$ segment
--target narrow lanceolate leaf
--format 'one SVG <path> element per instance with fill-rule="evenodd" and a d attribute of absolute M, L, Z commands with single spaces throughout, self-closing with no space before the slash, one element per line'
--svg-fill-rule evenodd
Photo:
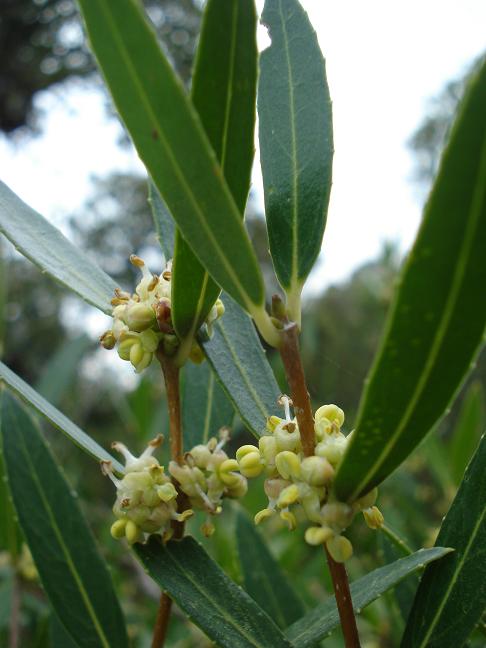
<path fill-rule="evenodd" d="M 2 448 L 11 493 L 23 532 L 30 549 L 43 586 L 56 613 L 67 631 L 79 646 L 98 648 L 126 647 L 128 643 L 124 621 L 108 570 L 98 551 L 78 503 L 37 428 L 23 409 L 13 397 L 4 392 L 2 396 L 1 413 L 1 436 Z"/>
<path fill-rule="evenodd" d="M 212 436 L 218 436 L 218 431 L 223 427 L 231 427 L 234 417 L 234 409 L 224 392 L 209 364 L 205 362 L 199 365 L 188 363 L 184 369 L 184 384 L 182 414 L 184 442 L 184 449 L 188 451 L 197 444 L 206 444 Z"/>
<path fill-rule="evenodd" d="M 423 549 L 407 557 L 375 570 L 351 584 L 351 592 L 354 609 L 357 613 L 407 576 L 422 568 L 425 564 L 438 559 L 451 551 L 451 549 L 435 547 L 431 549 Z M 334 597 L 330 596 L 329 598 L 288 628 L 285 634 L 296 647 L 303 648 L 314 646 L 316 642 L 321 640 L 339 625 L 339 616 Z"/>
<path fill-rule="evenodd" d="M 0 232 L 6 236 L 20 252 L 46 273 L 77 294 L 84 300 L 102 311 L 111 314 L 112 308 L 110 302 L 116 283 L 78 248 L 65 238 L 61 232 L 25 203 L 0 180 Z"/>
<path fill-rule="evenodd" d="M 485 559 L 486 537 L 486 437 L 483 436 L 478 449 L 468 467 L 456 497 L 441 527 L 436 544 L 445 543 L 454 549 L 453 553 L 445 558 L 439 565 L 428 566 L 420 583 L 402 640 L 402 648 L 457 648 L 464 644 L 486 608 L 486 563 Z"/>
<path fill-rule="evenodd" d="M 7 551 L 14 560 L 20 550 L 21 538 L 20 531 L 12 503 L 7 480 L 3 459 L 0 452 L 0 552 Z"/>
<path fill-rule="evenodd" d="M 243 215 L 250 185 L 254 148 L 255 103 L 257 70 L 256 13 L 253 0 L 209 0 L 205 8 L 192 83 L 191 97 L 241 216 Z M 194 334 L 206 317 L 220 291 L 178 231 L 176 238 L 172 284 L 172 321 L 179 337 L 192 339 Z"/>
<path fill-rule="evenodd" d="M 351 500 L 383 481 L 410 453 L 443 414 L 467 373 L 482 341 L 486 323 L 486 301 L 483 294 L 486 281 L 486 122 L 486 63 L 473 80 L 459 109 L 424 216 L 416 241 L 406 262 L 382 342 L 358 411 L 355 436 L 336 476 L 335 488 L 339 498 Z"/>
<path fill-rule="evenodd" d="M 268 549 L 255 526 L 244 513 L 240 512 L 237 518 L 236 537 L 244 587 L 247 592 L 275 622 L 282 630 L 299 619 L 304 613 L 304 606 L 281 570 L 280 566 Z"/>
<path fill-rule="evenodd" d="M 484 398 L 484 390 L 481 382 L 478 381 L 471 384 L 464 398 L 458 418 L 452 434 L 448 448 L 449 462 L 449 467 L 452 478 L 456 486 L 460 484 L 466 467 L 475 450 L 481 435 L 486 428 L 486 412 Z"/>
<path fill-rule="evenodd" d="M 266 212 L 270 249 L 277 276 L 292 300 L 298 301 L 303 284 L 319 253 L 326 221 L 331 185 L 333 146 L 331 104 L 326 77 L 325 64 L 315 33 L 306 14 L 297 0 L 266 0 L 261 21 L 268 27 L 272 45 L 261 54 L 258 99 L 260 153 L 264 186 Z"/>
<path fill-rule="evenodd" d="M 249 430 L 257 437 L 264 432 L 267 417 L 279 413 L 277 402 L 280 392 L 273 373 L 250 318 L 244 312 L 229 296 L 224 295 L 225 314 L 214 326 L 214 333 L 211 339 L 205 340 L 200 336 L 201 345 L 208 360 L 233 406 Z"/>
<path fill-rule="evenodd" d="M 262 313 L 264 294 L 261 273 L 238 209 L 224 178 L 219 164 L 195 110 L 159 46 L 155 33 L 145 20 L 140 3 L 135 0 L 79 0 L 91 44 L 119 112 L 149 173 L 187 242 L 217 283 L 223 287 L 250 312 Z"/>
<path fill-rule="evenodd" d="M 148 187 L 148 201 L 150 206 L 158 240 L 163 252 L 166 262 L 172 259 L 174 254 L 175 226 L 173 219 L 168 209 L 154 184 L 150 181 Z"/>
<path fill-rule="evenodd" d="M 235 583 L 231 580 L 192 537 L 186 537 L 181 541 L 173 541 L 164 545 L 158 537 L 152 536 L 147 545 L 135 544 L 135 552 L 150 575 L 170 596 L 193 622 L 197 625 L 219 646 L 230 648 L 264 647 L 273 648 L 289 648 L 291 644 L 285 638 L 277 626 L 257 604 Z"/>
<path fill-rule="evenodd" d="M 0 385 L 4 382 L 8 387 L 37 411 L 68 437 L 72 441 L 89 455 L 100 461 L 102 460 L 111 461 L 115 471 L 119 473 L 123 472 L 123 468 L 119 462 L 100 446 L 88 435 L 84 432 L 74 423 L 52 405 L 4 364 L 0 362 Z"/>
<path fill-rule="evenodd" d="M 42 372 L 39 380 L 36 386 L 36 390 L 47 400 L 54 405 L 58 405 L 69 390 L 71 386 L 78 374 L 80 361 L 92 345 L 92 341 L 84 334 L 78 338 L 73 340 L 66 340 L 47 363 Z"/>

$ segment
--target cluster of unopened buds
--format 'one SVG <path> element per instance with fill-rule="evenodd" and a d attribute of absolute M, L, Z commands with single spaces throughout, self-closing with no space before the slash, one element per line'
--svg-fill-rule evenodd
<path fill-rule="evenodd" d="M 100 337 L 101 345 L 107 349 L 112 349 L 116 346 L 121 359 L 131 362 L 138 374 L 147 368 L 153 360 L 154 354 L 160 345 L 165 355 L 169 356 L 175 353 L 179 345 L 171 320 L 171 261 L 160 275 L 153 275 L 139 256 L 131 255 L 130 262 L 142 271 L 142 277 L 133 294 L 117 289 L 111 303 L 113 307 L 113 326 Z M 212 325 L 224 312 L 224 305 L 218 298 L 205 321 L 210 335 Z M 204 357 L 198 344 L 194 340 L 189 356 L 193 362 L 200 363 Z"/>
<path fill-rule="evenodd" d="M 177 491 L 169 476 L 165 472 L 164 468 L 153 455 L 154 450 L 162 443 L 162 435 L 151 441 L 139 457 L 134 457 L 122 443 L 116 442 L 111 446 L 125 457 L 125 465 L 122 478 L 118 479 L 114 474 L 111 462 L 105 461 L 101 463 L 103 472 L 110 477 L 117 489 L 117 495 L 113 510 L 117 519 L 111 527 L 111 535 L 118 539 L 125 537 L 130 544 L 143 541 L 146 534 L 160 533 L 165 540 L 169 539 L 173 532 L 172 521 L 182 522 L 193 514 L 191 508 L 177 513 Z"/>
<path fill-rule="evenodd" d="M 239 463 L 234 459 L 229 459 L 223 447 L 229 437 L 227 429 L 222 428 L 219 441 L 215 437 L 211 438 L 207 444 L 200 444 L 193 447 L 191 451 L 185 454 L 185 464 L 181 466 L 174 461 L 169 463 L 169 472 L 178 483 L 181 490 L 189 499 L 190 504 L 193 509 L 204 511 L 207 515 L 206 522 L 200 527 L 205 536 L 211 536 L 214 532 L 215 528 L 211 521 L 211 516 L 221 514 L 223 498 L 237 499 L 242 497 L 246 494 L 248 487 L 246 477 L 239 473 Z"/>
<path fill-rule="evenodd" d="M 153 451 L 162 443 L 161 435 L 152 441 L 138 458 L 133 456 L 123 444 L 116 442 L 111 446 L 125 457 L 125 465 L 122 478 L 118 479 L 114 474 L 111 461 L 102 462 L 102 471 L 110 477 L 117 489 L 117 495 L 113 510 L 117 520 L 112 524 L 111 533 L 116 539 L 126 538 L 129 543 L 143 542 L 148 534 L 160 534 L 165 541 L 173 535 L 173 522 L 183 522 L 193 515 L 193 509 L 205 511 L 206 520 L 202 527 L 203 533 L 208 537 L 215 531 L 209 517 L 221 514 L 223 497 L 238 498 L 247 493 L 247 479 L 238 472 L 238 463 L 221 449 L 228 438 L 228 431 L 223 428 L 220 440 L 212 437 L 208 443 L 195 446 L 185 457 L 185 463 L 181 465 L 174 461 L 169 462 L 169 476 L 153 455 Z M 178 513 L 178 493 L 174 481 L 191 507 Z"/>
<path fill-rule="evenodd" d="M 295 513 L 300 511 L 312 524 L 305 532 L 305 540 L 312 545 L 324 544 L 335 561 L 342 562 L 350 558 L 353 552 L 352 543 L 341 534 L 349 526 L 357 512 L 362 511 L 366 522 L 370 528 L 376 529 L 383 525 L 383 516 L 375 505 L 377 488 L 351 504 L 335 501 L 331 488 L 337 466 L 343 455 L 351 435 L 346 436 L 340 431 L 344 421 L 344 412 L 335 405 L 324 405 L 316 411 L 314 421 L 316 440 L 314 456 L 304 457 L 297 420 L 290 416 L 291 400 L 282 395 L 280 402 L 285 407 L 285 419 L 273 415 L 268 419 L 266 433 L 259 440 L 258 446 L 244 445 L 237 450 L 236 459 L 241 474 L 249 478 L 265 473 L 267 477 L 264 486 L 269 505 L 254 516 L 256 524 L 278 513 L 292 531 L 297 527 L 297 518 Z"/>

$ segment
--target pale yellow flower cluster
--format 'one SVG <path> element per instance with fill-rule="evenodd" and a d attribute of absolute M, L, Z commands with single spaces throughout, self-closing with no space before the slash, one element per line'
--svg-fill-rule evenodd
<path fill-rule="evenodd" d="M 169 356 L 175 353 L 179 344 L 172 325 L 171 314 L 171 261 L 160 275 L 152 275 L 141 258 L 133 255 L 130 258 L 131 263 L 141 270 L 142 277 L 133 294 L 116 289 L 115 296 L 112 300 L 113 310 L 113 326 L 100 337 L 101 345 L 107 349 L 113 349 L 116 345 L 120 359 L 131 362 L 137 373 L 147 368 L 152 361 L 156 350 L 161 344 L 164 353 Z M 205 323 L 210 333 L 213 324 L 224 312 L 224 304 L 218 299 L 209 313 Z M 189 356 L 192 361 L 198 363 L 202 362 L 204 357 L 198 344 L 194 340 Z"/>

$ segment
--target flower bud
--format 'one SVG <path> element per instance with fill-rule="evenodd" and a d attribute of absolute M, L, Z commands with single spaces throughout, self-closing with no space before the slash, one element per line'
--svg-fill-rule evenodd
<path fill-rule="evenodd" d="M 373 529 L 377 529 L 381 528 L 384 524 L 384 518 L 380 510 L 375 506 L 371 506 L 373 507 L 363 510 L 363 514 L 365 519 L 365 521 L 369 528 Z"/>
<path fill-rule="evenodd" d="M 334 476 L 334 469 L 327 459 L 317 456 L 309 456 L 302 460 L 301 467 L 301 478 L 311 486 L 323 486 L 329 484 L 332 480 Z"/>
<path fill-rule="evenodd" d="M 323 518 L 329 525 L 344 529 L 350 524 L 353 518 L 353 511 L 352 507 L 346 504 L 338 502 L 332 502 L 324 505 L 321 510 Z"/>
<path fill-rule="evenodd" d="M 153 330 L 149 329 L 144 331 L 140 334 L 139 338 L 144 349 L 144 351 L 153 353 L 157 350 L 159 343 L 159 337 Z"/>
<path fill-rule="evenodd" d="M 249 453 L 244 455 L 239 461 L 239 468 L 242 475 L 248 478 L 252 478 L 256 477 L 260 475 L 264 467 L 261 458 L 259 451 L 256 448 L 255 451 Z"/>
<path fill-rule="evenodd" d="M 221 299 L 218 298 L 215 303 L 217 314 L 217 318 L 218 318 L 222 317 L 225 312 L 225 308 L 224 304 Z"/>
<path fill-rule="evenodd" d="M 155 312 L 153 308 L 144 303 L 135 303 L 132 305 L 128 306 L 126 313 L 127 323 L 131 331 L 141 332 L 152 327 L 156 321 Z"/>
<path fill-rule="evenodd" d="M 114 335 L 112 330 L 109 330 L 102 334 L 99 339 L 100 339 L 101 346 L 106 349 L 109 350 L 113 349 L 115 347 L 116 341 L 115 335 Z"/>
<path fill-rule="evenodd" d="M 205 537 L 209 538 L 210 537 L 214 534 L 215 530 L 215 526 L 214 525 L 210 520 L 206 520 L 201 527 L 201 531 Z"/>
<path fill-rule="evenodd" d="M 139 541 L 142 537 L 141 531 L 135 523 L 131 520 L 127 520 L 125 528 L 125 535 L 127 540 L 129 544 L 133 544 Z"/>
<path fill-rule="evenodd" d="M 120 338 L 120 343 L 118 347 L 118 353 L 119 357 L 123 360 L 130 361 L 130 353 L 133 345 L 139 344 L 137 337 L 128 335 L 123 335 L 121 339 Z"/>
<path fill-rule="evenodd" d="M 248 444 L 242 446 L 237 449 L 236 454 L 236 459 L 239 463 L 243 457 L 248 454 L 256 452 L 259 454 L 259 450 L 256 446 Z"/>
<path fill-rule="evenodd" d="M 278 498 L 277 503 L 278 508 L 286 508 L 297 501 L 299 497 L 299 489 L 296 484 L 292 484 L 283 489 Z"/>
<path fill-rule="evenodd" d="M 339 433 L 338 434 L 326 435 L 322 441 L 315 447 L 315 455 L 327 459 L 331 465 L 335 467 L 338 465 L 342 458 L 346 449 L 347 443 L 346 438 L 343 434 Z"/>
<path fill-rule="evenodd" d="M 289 451 L 284 451 L 277 454 L 275 458 L 275 464 L 279 473 L 284 479 L 299 478 L 301 471 L 301 464 L 297 455 Z"/>
<path fill-rule="evenodd" d="M 323 544 L 333 536 L 334 532 L 330 528 L 325 526 L 319 527 L 310 527 L 306 530 L 305 535 L 305 541 L 309 544 L 315 546 Z"/>
<path fill-rule="evenodd" d="M 351 557 L 353 553 L 353 548 L 351 543 L 348 539 L 344 537 L 339 535 L 335 535 L 326 541 L 326 547 L 329 552 L 331 556 L 335 561 L 339 563 L 343 563 Z"/>
<path fill-rule="evenodd" d="M 275 457 L 277 453 L 277 446 L 276 439 L 272 436 L 266 435 L 259 438 L 259 449 L 267 467 L 273 468 L 275 464 Z"/>
<path fill-rule="evenodd" d="M 179 346 L 179 340 L 175 335 L 171 335 L 167 334 L 169 335 L 164 335 L 163 340 L 163 347 L 165 355 L 170 356 L 174 355 L 177 350 Z"/>
<path fill-rule="evenodd" d="M 144 354 L 145 352 L 142 345 L 138 340 L 135 343 L 131 345 L 129 357 L 131 364 L 136 368 L 139 363 L 143 360 Z"/>
<path fill-rule="evenodd" d="M 202 469 L 206 469 L 211 458 L 212 454 L 207 445 L 199 444 L 191 448 L 190 454 L 193 459 L 196 466 Z"/>
<path fill-rule="evenodd" d="M 164 502 L 169 502 L 177 497 L 177 492 L 174 486 L 170 481 L 166 483 L 157 487 L 156 492 L 158 497 Z"/>
<path fill-rule="evenodd" d="M 227 487 L 227 495 L 231 498 L 235 499 L 243 497 L 246 495 L 248 488 L 248 484 L 247 480 L 243 475 L 237 474 L 235 476 L 236 480 L 234 483 Z"/>
<path fill-rule="evenodd" d="M 220 464 L 218 474 L 220 479 L 224 484 L 229 486 L 238 484 L 238 475 L 235 475 L 234 472 L 239 470 L 238 462 L 234 459 L 227 459 Z"/>
<path fill-rule="evenodd" d="M 110 532 L 113 538 L 120 539 L 125 536 L 125 529 L 127 521 L 126 517 L 115 521 L 110 528 Z"/>
<path fill-rule="evenodd" d="M 203 352 L 201 348 L 197 342 L 193 342 L 190 353 L 189 354 L 189 359 L 195 364 L 200 364 L 204 361 L 205 357 Z"/>
<path fill-rule="evenodd" d="M 173 327 L 171 319 L 171 303 L 170 299 L 164 298 L 157 303 L 155 307 L 155 312 L 159 330 L 165 333 L 173 333 Z"/>
<path fill-rule="evenodd" d="M 315 422 L 317 423 L 322 420 L 326 420 L 334 424 L 339 428 L 341 427 L 344 421 L 344 413 L 342 409 L 337 406 L 333 404 L 327 404 L 329 405 L 324 405 L 319 408 L 318 409 L 315 414 Z"/>

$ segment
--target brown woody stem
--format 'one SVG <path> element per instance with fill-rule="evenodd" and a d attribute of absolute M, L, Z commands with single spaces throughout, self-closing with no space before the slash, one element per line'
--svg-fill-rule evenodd
<path fill-rule="evenodd" d="M 336 602 L 338 609 L 345 645 L 346 648 L 360 648 L 360 642 L 352 602 L 347 573 L 344 563 L 338 563 L 334 560 L 326 549 L 327 561 L 332 579 Z"/>
<path fill-rule="evenodd" d="M 158 351 L 157 356 L 163 372 L 168 404 L 171 458 L 179 464 L 183 464 L 183 443 L 181 419 L 180 380 L 180 368 L 174 363 L 172 359 L 164 355 L 162 351 Z M 159 606 L 153 633 L 151 648 L 162 648 L 165 642 L 171 611 L 172 601 L 166 593 L 162 593 L 159 602 Z M 174 534 L 173 539 L 181 539 L 184 533 L 184 523 L 173 521 Z M 180 496 L 178 509 L 181 510 Z"/>
<path fill-rule="evenodd" d="M 298 337 L 298 325 L 294 322 L 289 322 L 286 316 L 282 312 L 282 305 L 279 297 L 274 295 L 273 304 L 273 313 L 282 321 L 281 340 L 279 348 L 292 398 L 295 414 L 298 422 L 304 456 L 314 456 L 315 442 L 314 423 L 310 399 L 307 387 L 300 353 Z M 359 648 L 360 645 L 346 570 L 344 564 L 335 562 L 326 550 L 327 559 L 331 576 L 345 642 L 345 648 Z"/>

